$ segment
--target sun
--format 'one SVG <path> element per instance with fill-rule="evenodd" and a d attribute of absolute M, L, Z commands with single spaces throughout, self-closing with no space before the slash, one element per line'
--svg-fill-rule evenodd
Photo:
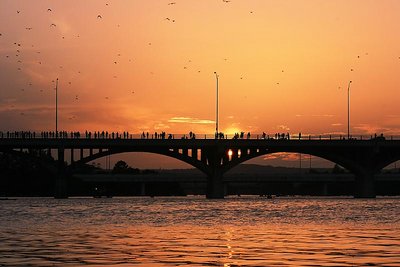
<path fill-rule="evenodd" d="M 236 133 L 240 133 L 241 131 L 240 129 L 233 127 L 228 127 L 230 128 L 226 128 L 224 132 L 226 134 L 230 136 L 232 136 Z"/>

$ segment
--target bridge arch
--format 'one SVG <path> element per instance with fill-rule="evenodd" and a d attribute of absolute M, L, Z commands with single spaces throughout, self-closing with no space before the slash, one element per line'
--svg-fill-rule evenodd
<path fill-rule="evenodd" d="M 331 162 L 339 165 L 351 172 L 356 174 L 362 171 L 361 166 L 358 166 L 356 162 L 345 156 L 339 153 L 324 153 L 321 151 L 310 149 L 298 149 L 282 148 L 278 149 L 260 149 L 248 154 L 243 154 L 238 158 L 238 149 L 234 149 L 233 155 L 235 155 L 235 158 L 223 165 L 223 174 L 240 164 L 250 160 L 261 156 L 273 154 L 278 153 L 296 153 L 307 154 L 313 156 L 318 157 Z"/>
<path fill-rule="evenodd" d="M 233 167 L 226 172 L 229 172 L 234 169 L 243 164 L 247 164 L 265 166 L 274 166 L 286 168 L 301 169 L 305 170 L 312 169 L 320 169 L 332 170 L 336 164 L 344 169 L 348 170 L 336 162 L 317 156 L 305 153 L 289 152 L 272 152 L 268 153 L 248 159 Z"/>
<path fill-rule="evenodd" d="M 88 156 L 76 161 L 69 166 L 72 170 L 76 166 L 81 164 L 85 164 L 91 161 L 111 155 L 115 155 L 125 153 L 148 153 L 160 155 L 165 156 L 179 160 L 192 166 L 198 169 L 207 175 L 208 171 L 207 166 L 202 162 L 189 156 L 174 150 L 167 150 L 157 151 L 150 149 L 108 149 L 110 150 L 105 150 Z"/>
<path fill-rule="evenodd" d="M 400 161 L 400 154 L 395 156 L 391 156 L 389 157 L 384 159 L 377 163 L 377 168 L 376 166 L 377 171 L 381 170 L 398 161 Z"/>

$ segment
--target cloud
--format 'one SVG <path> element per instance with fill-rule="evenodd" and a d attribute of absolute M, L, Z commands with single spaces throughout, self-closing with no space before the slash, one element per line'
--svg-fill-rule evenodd
<path fill-rule="evenodd" d="M 168 122 L 173 123 L 181 123 L 198 124 L 213 124 L 216 122 L 212 120 L 198 119 L 199 118 L 182 117 L 173 117 L 169 119 Z"/>
<path fill-rule="evenodd" d="M 314 114 L 310 115 L 300 114 L 296 114 L 295 117 L 312 117 L 327 118 L 331 118 L 336 116 L 332 114 Z"/>
<path fill-rule="evenodd" d="M 170 126 L 167 125 L 163 123 L 157 123 L 154 125 L 154 129 L 157 130 L 165 130 L 170 129 Z"/>
<path fill-rule="evenodd" d="M 341 123 L 332 123 L 331 126 L 335 126 L 335 127 L 344 125 Z"/>
<path fill-rule="evenodd" d="M 290 131 L 290 128 L 288 126 L 284 125 L 278 125 L 275 127 L 279 130 L 286 131 Z"/>
<path fill-rule="evenodd" d="M 336 115 L 328 114 L 314 114 L 310 116 L 315 117 L 323 117 L 324 118 L 329 117 L 333 117 Z"/>
<path fill-rule="evenodd" d="M 368 134 L 383 133 L 391 131 L 392 129 L 379 125 L 365 124 L 358 124 L 360 125 L 353 126 L 353 131 L 359 132 L 362 134 Z"/>
<path fill-rule="evenodd" d="M 299 154 L 297 153 L 274 153 L 272 154 L 268 154 L 263 157 L 263 160 L 274 160 L 291 161 L 298 161 L 299 159 Z"/>

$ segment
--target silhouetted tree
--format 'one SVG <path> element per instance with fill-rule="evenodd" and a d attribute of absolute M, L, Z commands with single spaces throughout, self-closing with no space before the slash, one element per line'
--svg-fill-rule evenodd
<path fill-rule="evenodd" d="M 140 173 L 140 170 L 136 168 L 131 168 L 125 161 L 119 160 L 121 161 L 116 162 L 115 166 L 113 168 L 112 173 L 117 173 L 122 174 L 120 173 L 128 174 L 126 173 L 132 174 L 136 174 Z"/>

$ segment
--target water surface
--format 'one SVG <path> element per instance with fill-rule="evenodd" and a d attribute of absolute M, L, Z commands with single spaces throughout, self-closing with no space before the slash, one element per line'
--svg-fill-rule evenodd
<path fill-rule="evenodd" d="M 271 199 L 255 197 L 232 198 L 221 200 L 207 200 L 202 197 L 156 198 L 71 199 L 59 200 L 48 198 L 22 198 L 0 201 L 0 266 L 75 266 L 80 265 L 103 266 L 176 266 L 180 265 L 195 266 L 400 266 L 400 198 L 361 200 L 357 199 L 305 198 L 279 198 Z"/>

